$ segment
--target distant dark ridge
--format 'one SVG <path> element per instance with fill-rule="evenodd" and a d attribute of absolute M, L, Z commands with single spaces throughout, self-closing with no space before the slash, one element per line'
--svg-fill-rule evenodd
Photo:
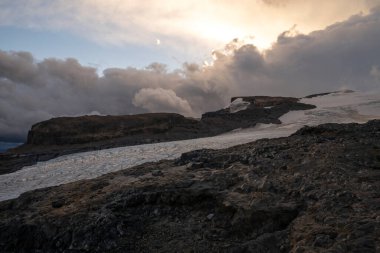
<path fill-rule="evenodd" d="M 314 94 L 303 97 L 306 98 L 312 98 L 314 97 L 323 96 L 336 93 L 351 93 L 355 92 L 355 91 L 347 89 L 347 90 L 336 91 L 323 93 Z"/>
<path fill-rule="evenodd" d="M 231 103 L 235 100 L 239 98 L 246 102 L 249 102 L 259 107 L 263 107 L 279 105 L 281 104 L 290 102 L 291 103 L 295 103 L 299 101 L 299 99 L 298 98 L 288 97 L 280 97 L 262 96 L 241 96 L 237 97 L 232 97 L 230 101 L 231 101 Z"/>
<path fill-rule="evenodd" d="M 97 116 L 63 117 L 55 118 L 35 124 L 28 133 L 27 143 L 15 148 L 0 156 L 0 174 L 9 173 L 28 165 L 32 165 L 40 161 L 45 161 L 63 155 L 74 153 L 111 148 L 125 146 L 207 137 L 218 135 L 235 129 L 253 127 L 258 123 L 275 124 L 281 124 L 279 118 L 286 113 L 293 110 L 301 110 L 314 109 L 314 105 L 299 103 L 299 98 L 281 97 L 256 96 L 252 97 L 241 97 L 246 101 L 251 101 L 252 103 L 245 109 L 231 114 L 229 108 L 203 114 L 200 120 L 189 118 L 173 113 L 154 113 L 118 116 Z"/>
<path fill-rule="evenodd" d="M 146 136 L 169 132 L 183 131 L 184 127 L 192 126 L 198 124 L 197 120 L 185 117 L 181 115 L 173 113 L 148 113 L 146 114 L 116 116 L 96 116 L 98 115 L 75 117 L 65 117 L 55 118 L 35 124 L 32 127 L 28 134 L 27 144 L 36 145 L 62 145 L 79 144 L 95 142 L 132 136 Z"/>

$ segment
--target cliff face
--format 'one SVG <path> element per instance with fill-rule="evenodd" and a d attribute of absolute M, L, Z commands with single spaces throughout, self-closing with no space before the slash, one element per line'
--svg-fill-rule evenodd
<path fill-rule="evenodd" d="M 0 202 L 0 245 L 3 252 L 212 252 L 380 252 L 380 210 L 379 206 L 380 192 L 380 120 L 362 124 L 328 124 L 315 127 L 305 127 L 288 138 L 264 139 L 255 142 L 220 150 L 199 150 L 186 153 L 176 160 L 145 164 L 96 178 L 24 193 L 17 199 Z"/>

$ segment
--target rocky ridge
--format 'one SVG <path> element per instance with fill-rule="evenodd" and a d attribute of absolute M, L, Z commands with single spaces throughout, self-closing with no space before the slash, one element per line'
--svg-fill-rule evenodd
<path fill-rule="evenodd" d="M 23 194 L 17 199 L 0 202 L 0 246 L 3 252 L 172 252 L 176 250 L 186 252 L 379 252 L 380 246 L 380 121 L 375 120 L 364 124 L 327 124 L 314 127 L 304 127 L 290 137 L 274 139 L 263 139 L 255 142 L 220 150 L 198 150 L 183 154 L 180 159 L 146 164 L 102 176 L 98 178 L 37 190 Z"/>
<path fill-rule="evenodd" d="M 239 128 L 253 127 L 258 123 L 269 123 L 280 124 L 279 117 L 292 110 L 304 110 L 316 108 L 314 106 L 301 103 L 297 98 L 281 97 L 261 97 L 241 97 L 244 101 L 248 101 L 249 105 L 243 110 L 233 113 L 227 108 L 203 114 L 201 119 L 197 120 L 172 113 L 153 113 L 136 115 L 114 116 L 95 116 L 65 117 L 55 118 L 33 125 L 28 135 L 26 143 L 4 154 L 0 154 L 0 174 L 11 173 L 25 166 L 34 164 L 40 161 L 44 161 L 67 154 L 116 147 L 196 138 L 213 136 Z"/>

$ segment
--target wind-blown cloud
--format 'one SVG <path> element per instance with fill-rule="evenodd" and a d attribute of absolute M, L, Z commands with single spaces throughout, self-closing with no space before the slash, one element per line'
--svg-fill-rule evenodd
<path fill-rule="evenodd" d="M 0 26 L 21 26 L 40 30 L 67 31 L 97 42 L 116 45 L 131 44 L 142 44 L 154 46 L 158 37 L 165 44 L 182 52 L 185 44 L 187 51 L 196 52 L 200 49 L 213 47 L 217 43 L 225 43 L 236 37 L 255 36 L 254 42 L 260 47 L 267 47 L 276 38 L 277 34 L 296 24 L 303 33 L 307 33 L 317 29 L 321 29 L 332 23 L 343 20 L 352 15 L 362 12 L 367 13 L 374 5 L 379 4 L 377 0 L 357 0 L 353 1 L 341 0 L 323 0 L 315 1 L 293 0 L 264 0 L 260 1 L 244 0 L 237 1 L 223 0 L 210 0 L 201 2 L 197 0 L 165 0 L 165 2 L 154 0 L 130 0 L 126 1 L 112 0 L 105 1 L 95 0 L 68 1 L 62 0 L 40 0 L 36 1 L 24 0 L 2 0 L 0 4 Z"/>
<path fill-rule="evenodd" d="M 212 65 L 206 67 L 192 63 L 185 63 L 181 69 L 169 73 L 163 64 L 153 63 L 145 69 L 125 68 L 127 69 L 113 68 L 104 70 L 103 75 L 99 76 L 96 69 L 79 64 L 76 59 L 46 59 L 38 62 L 29 52 L 8 52 L 0 51 L 0 141 L 11 140 L 24 140 L 27 131 L 33 123 L 53 117 L 68 115 L 79 115 L 93 113 L 116 115 L 157 111 L 181 112 L 188 116 L 199 115 L 203 112 L 218 109 L 227 105 L 231 96 L 246 95 L 268 95 L 303 96 L 312 93 L 336 90 L 342 87 L 360 90 L 368 90 L 379 89 L 380 48 L 377 44 L 380 40 L 380 10 L 373 10 L 370 14 L 354 16 L 343 22 L 335 24 L 323 30 L 313 32 L 307 35 L 293 32 L 284 32 L 278 38 L 272 49 L 262 53 L 253 45 L 241 45 L 237 39 L 223 49 L 213 53 L 215 60 Z"/>

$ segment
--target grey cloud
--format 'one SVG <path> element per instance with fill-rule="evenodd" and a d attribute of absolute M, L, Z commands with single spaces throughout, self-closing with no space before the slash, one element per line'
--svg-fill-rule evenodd
<path fill-rule="evenodd" d="M 234 68 L 238 71 L 258 71 L 264 66 L 265 62 L 262 53 L 261 55 L 255 46 L 251 45 L 245 45 L 236 50 L 233 56 L 233 60 Z"/>
<path fill-rule="evenodd" d="M 370 71 L 370 74 L 373 78 L 379 82 L 380 82 L 380 67 L 376 65 L 372 66 L 372 67 Z"/>
<path fill-rule="evenodd" d="M 167 72 L 164 65 L 157 63 L 152 64 L 145 69 L 125 68 L 127 69 L 114 68 L 106 69 L 102 76 L 98 76 L 95 68 L 82 66 L 76 59 L 61 60 L 57 59 L 46 59 L 40 62 L 35 60 L 30 53 L 22 52 L 8 52 L 0 51 L 0 140 L 6 140 L 23 141 L 28 130 L 32 124 L 52 117 L 65 116 L 73 116 L 97 113 L 104 115 L 111 114 L 127 114 L 142 113 L 150 111 L 160 111 L 179 112 L 189 116 L 199 115 L 202 111 L 206 110 L 206 106 L 196 106 L 197 110 L 191 107 L 190 102 L 194 96 L 186 92 L 189 98 L 184 98 L 176 94 L 176 90 L 181 91 L 181 87 L 187 83 L 184 71 Z M 211 92 L 203 92 L 195 96 L 200 96 L 199 101 L 207 100 L 204 96 Z M 187 92 L 193 92 L 190 88 Z"/>
<path fill-rule="evenodd" d="M 175 92 L 171 90 L 159 88 L 144 88 L 134 95 L 133 102 L 135 106 L 144 108 L 151 112 L 157 112 L 161 111 L 166 112 L 175 112 L 187 115 L 192 115 L 192 110 L 187 100 L 185 100 L 177 96 Z"/>
<path fill-rule="evenodd" d="M 380 11 L 375 9 L 367 16 L 358 15 L 324 29 L 307 35 L 285 32 L 281 34 L 271 50 L 261 53 L 252 45 L 241 45 L 240 41 L 234 40 L 221 50 L 213 53 L 215 60 L 212 66 L 205 67 L 192 63 L 185 63 L 181 69 L 169 73 L 165 66 L 159 63 L 153 63 L 145 69 L 125 68 L 107 68 L 100 77 L 96 69 L 84 66 L 74 59 L 48 59 L 38 62 L 28 52 L 8 52 L 0 51 L 0 141 L 8 140 L 24 140 L 28 129 L 32 124 L 52 117 L 96 113 L 104 115 L 111 114 L 116 115 L 160 111 L 180 112 L 188 116 L 198 116 L 204 112 L 218 109 L 227 105 L 231 96 L 246 95 L 268 95 L 303 96 L 312 93 L 336 90 L 342 87 L 360 90 L 368 90 L 379 89 L 380 48 L 378 44 L 380 40 Z"/>
<path fill-rule="evenodd" d="M 377 45 L 380 40 L 380 12 L 375 12 L 367 16 L 355 16 L 346 21 L 331 26 L 323 30 L 314 32 L 308 35 L 299 35 L 295 37 L 286 39 L 280 38 L 273 48 L 266 56 L 266 60 L 267 68 L 275 85 L 290 88 L 294 87 L 294 95 L 302 95 L 305 90 L 310 92 L 329 89 L 337 89 L 343 86 L 349 87 L 355 89 L 366 90 L 375 88 L 374 84 L 368 75 L 368 71 L 374 65 L 378 65 L 380 60 L 380 49 Z"/>
<path fill-rule="evenodd" d="M 8 78 L 20 82 L 24 82 L 28 80 L 35 75 L 36 71 L 36 66 L 34 62 L 33 56 L 28 52 L 13 52 L 12 54 L 8 54 L 5 52 L 0 51 L 0 76 L 4 78 Z"/>

